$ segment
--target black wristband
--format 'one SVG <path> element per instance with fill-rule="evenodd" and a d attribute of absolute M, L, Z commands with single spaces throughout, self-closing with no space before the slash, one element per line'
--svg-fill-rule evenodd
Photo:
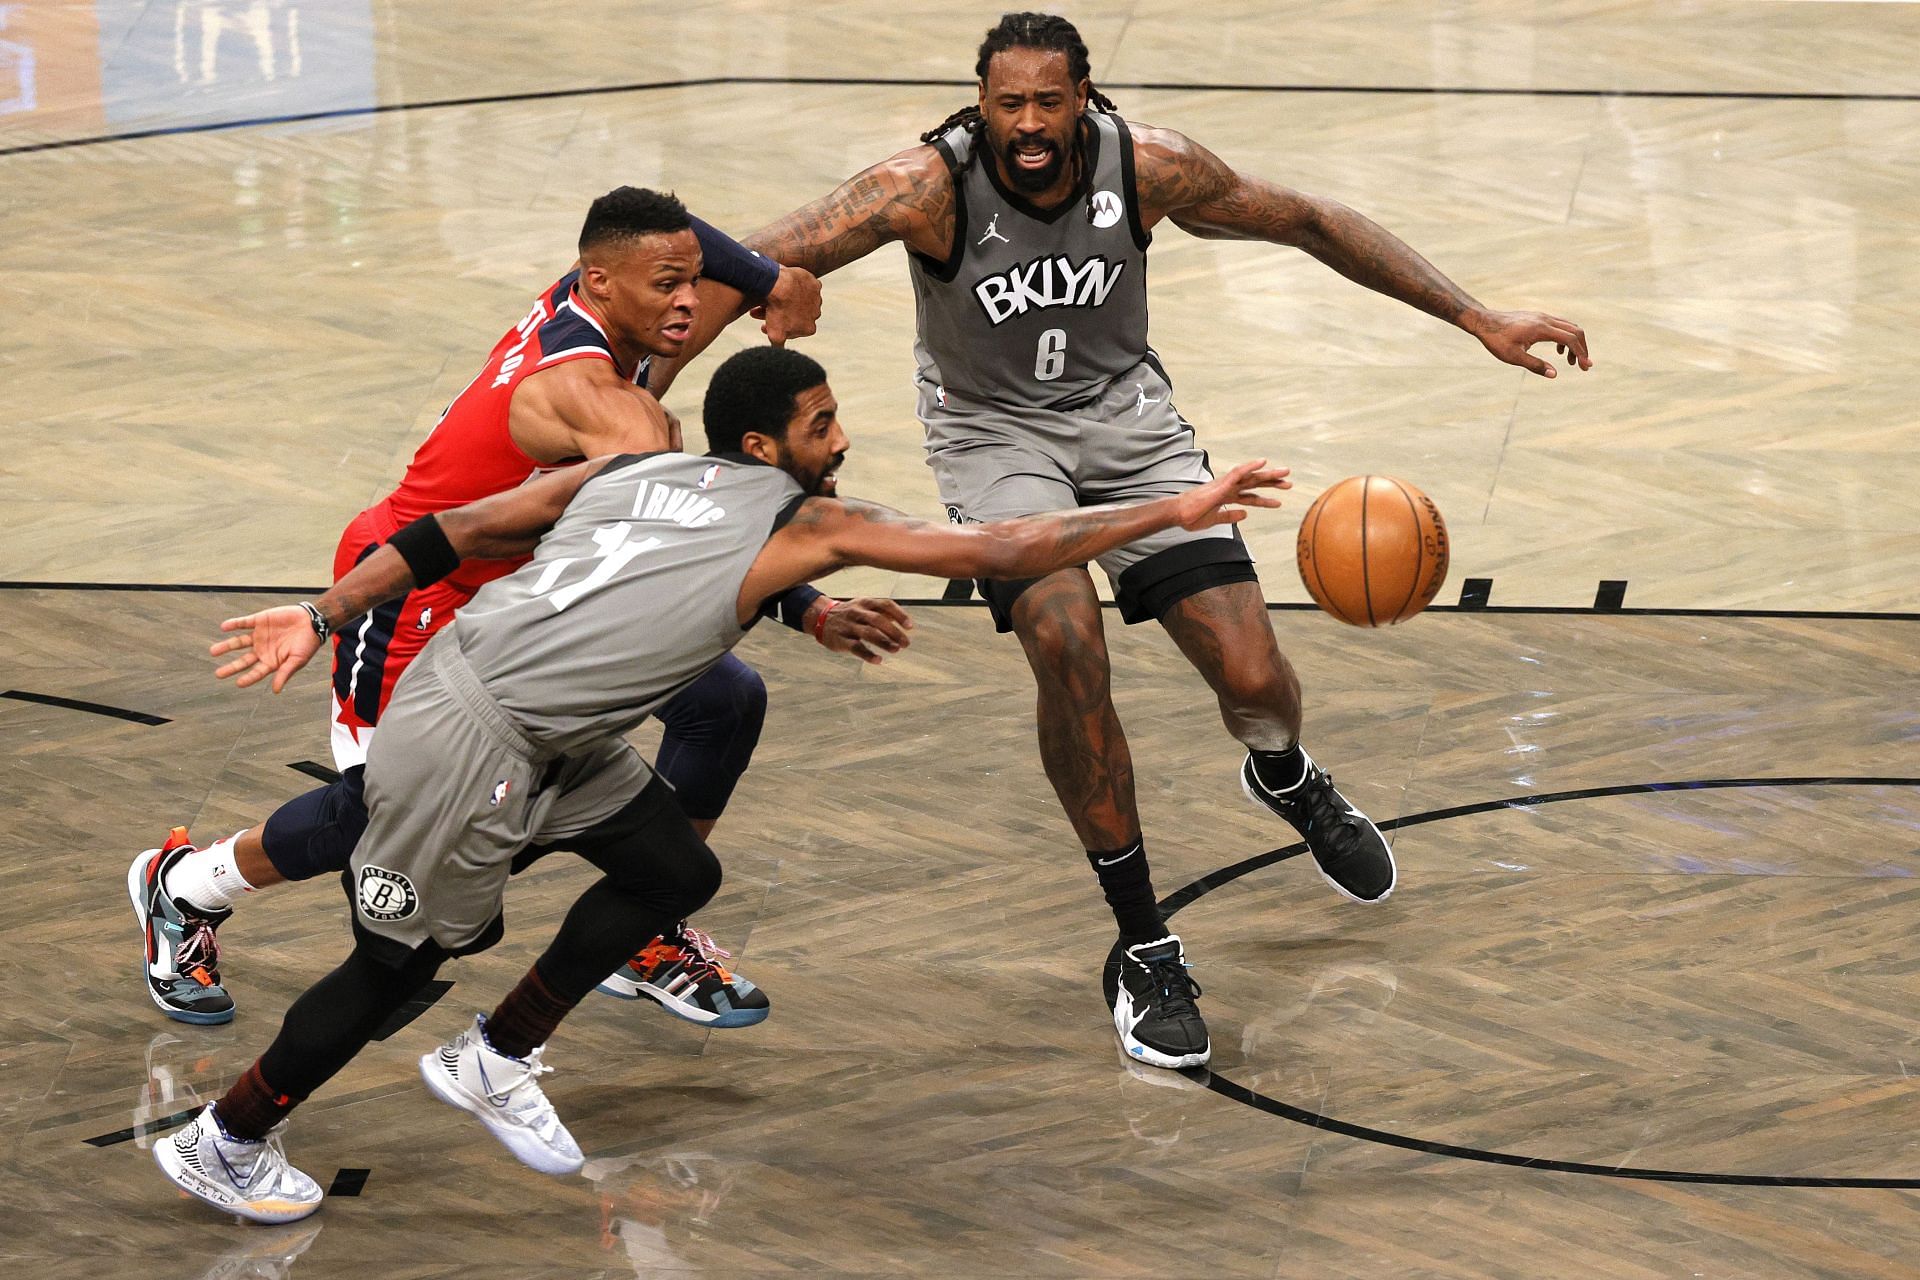
<path fill-rule="evenodd" d="M 757 304 L 765 299 L 777 283 L 780 264 L 744 247 L 727 235 L 697 217 L 691 217 L 691 223 L 703 253 L 702 275 L 739 291 L 749 302 Z"/>
<path fill-rule="evenodd" d="M 782 624 L 797 631 L 806 632 L 805 616 L 812 603 L 824 594 L 807 584 L 800 584 L 777 596 L 772 597 L 763 602 L 758 611 L 763 616 L 770 618 L 777 617 Z"/>
<path fill-rule="evenodd" d="M 310 624 L 318 639 L 324 642 L 331 633 L 331 627 L 322 613 L 314 604 L 308 601 L 300 601 L 298 605 L 308 616 Z"/>
<path fill-rule="evenodd" d="M 400 554 L 411 572 L 416 587 L 425 587 L 446 577 L 460 565 L 461 558 L 447 538 L 435 515 L 430 513 L 405 526 L 389 538 L 387 544 Z"/>

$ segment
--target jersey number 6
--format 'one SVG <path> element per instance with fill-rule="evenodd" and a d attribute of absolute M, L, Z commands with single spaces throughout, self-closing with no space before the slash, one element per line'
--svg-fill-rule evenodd
<path fill-rule="evenodd" d="M 1038 343 L 1035 371 L 1035 379 L 1045 381 L 1057 379 L 1065 369 L 1067 337 L 1065 329 L 1053 328 L 1041 333 Z"/>

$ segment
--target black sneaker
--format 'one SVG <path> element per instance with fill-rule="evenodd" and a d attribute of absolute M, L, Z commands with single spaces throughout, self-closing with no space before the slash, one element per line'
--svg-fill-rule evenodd
<path fill-rule="evenodd" d="M 1360 903 L 1380 902 L 1388 898 L 1397 884 L 1397 869 L 1390 848 L 1377 827 L 1334 788 L 1330 775 L 1302 751 L 1307 773 L 1300 784 L 1282 793 L 1272 792 L 1258 779 L 1250 752 L 1240 770 L 1241 786 L 1251 801 L 1288 821 L 1304 838 L 1325 880 L 1341 894 Z"/>
<path fill-rule="evenodd" d="M 127 882 L 130 899 L 143 934 L 143 976 L 151 1001 L 170 1019 L 195 1024 L 222 1024 L 234 1018 L 234 1003 L 220 981 L 218 944 L 215 931 L 233 913 L 229 910 L 206 914 L 170 896 L 164 889 L 165 872 L 179 859 L 196 851 L 188 842 L 185 828 L 175 827 L 162 847 L 139 853 L 129 867 Z"/>
<path fill-rule="evenodd" d="M 1210 1039 L 1194 1000 L 1202 991 L 1188 975 L 1181 940 L 1174 934 L 1161 939 L 1127 948 L 1123 953 L 1113 1007 L 1114 1022 L 1122 1047 L 1131 1058 L 1167 1069 L 1204 1065 L 1210 1058 Z"/>

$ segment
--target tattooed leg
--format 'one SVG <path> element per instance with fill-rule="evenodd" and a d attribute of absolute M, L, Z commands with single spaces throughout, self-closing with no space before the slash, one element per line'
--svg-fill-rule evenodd
<path fill-rule="evenodd" d="M 1244 582 L 1210 588 L 1178 602 L 1161 621 L 1178 646 L 1216 693 L 1223 721 L 1229 733 L 1252 751 L 1284 751 L 1296 743 L 1302 724 L 1301 689 L 1295 670 L 1278 648 L 1258 583 Z"/>
<path fill-rule="evenodd" d="M 1012 620 L 1036 678 L 1039 743 L 1044 768 L 1083 846 L 1095 850 L 1121 849 L 1140 838 L 1129 747 L 1110 696 L 1110 670 L 1098 597 L 1088 571 L 1078 567 L 1053 573 L 1024 591 L 1013 606 Z"/>

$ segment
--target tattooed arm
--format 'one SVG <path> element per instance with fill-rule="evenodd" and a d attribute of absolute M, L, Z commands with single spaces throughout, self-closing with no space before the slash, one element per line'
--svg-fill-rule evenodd
<path fill-rule="evenodd" d="M 1129 123 L 1135 142 L 1137 182 L 1145 226 L 1164 218 L 1202 238 L 1258 240 L 1300 248 L 1347 278 L 1473 333 L 1495 357 L 1548 377 L 1555 377 L 1555 366 L 1528 353 L 1529 346 L 1551 341 L 1572 367 L 1591 368 L 1585 334 L 1577 324 L 1537 311 L 1490 311 L 1401 240 L 1361 214 L 1336 201 L 1298 192 L 1268 181 L 1236 173 L 1205 148 L 1177 132 Z"/>
<path fill-rule="evenodd" d="M 852 499 L 811 498 L 768 543 L 741 586 L 740 621 L 751 619 L 760 601 L 789 586 L 853 564 L 951 578 L 1018 579 L 1036 577 L 1085 562 L 1136 539 L 1175 526 L 1195 530 L 1244 520 L 1245 506 L 1278 507 L 1281 500 L 1260 490 L 1290 488 L 1287 469 L 1258 460 L 1240 464 L 1207 484 L 1177 495 L 1129 505 L 1105 505 L 982 524 L 958 525 L 919 520 L 879 505 Z"/>
<path fill-rule="evenodd" d="M 746 238 L 745 246 L 788 266 L 799 266 L 820 277 L 869 253 L 885 243 L 898 240 L 925 256 L 944 259 L 950 250 L 953 233 L 954 200 L 951 175 L 936 148 L 920 144 L 854 176 L 826 197 L 807 205 Z"/>

